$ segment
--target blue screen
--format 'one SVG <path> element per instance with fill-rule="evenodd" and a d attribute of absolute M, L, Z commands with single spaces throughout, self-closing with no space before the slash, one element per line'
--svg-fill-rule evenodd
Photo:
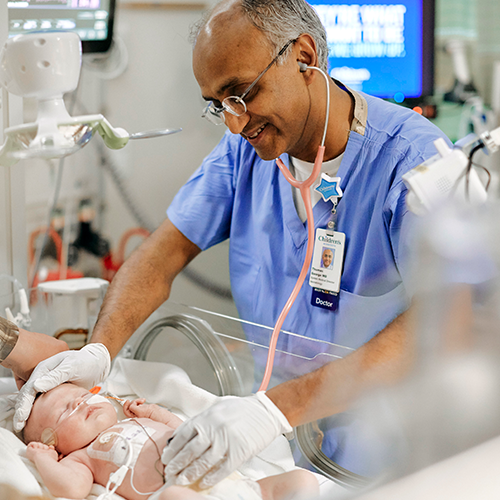
<path fill-rule="evenodd" d="M 405 98 L 421 97 L 422 92 L 422 81 L 423 59 L 422 51 L 423 15 L 422 0 L 387 0 L 383 2 L 374 0 L 353 1 L 349 0 L 312 0 L 308 2 L 314 7 L 326 29 L 329 53 L 328 61 L 330 75 L 350 87 L 383 98 L 393 98 L 400 103 Z"/>

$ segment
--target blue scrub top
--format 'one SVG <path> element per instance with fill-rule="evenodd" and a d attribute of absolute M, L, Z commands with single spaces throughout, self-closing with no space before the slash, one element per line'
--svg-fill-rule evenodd
<path fill-rule="evenodd" d="M 409 293 L 403 282 L 405 257 L 407 253 L 407 238 L 402 237 L 407 220 L 413 217 L 405 205 L 406 188 L 402 181 L 402 175 L 435 154 L 433 140 L 445 135 L 427 120 L 413 111 L 367 95 L 350 91 L 356 97 L 356 108 L 362 122 L 352 129 L 338 173 L 344 195 L 339 204 L 337 230 L 346 233 L 346 245 L 339 306 L 335 312 L 315 307 L 310 304 L 312 291 L 307 278 L 283 326 L 284 330 L 354 348 L 360 347 L 408 307 Z M 262 161 L 246 139 L 228 132 L 176 196 L 167 212 L 168 217 L 184 235 L 203 250 L 230 237 L 229 261 L 232 293 L 241 319 L 273 327 L 295 284 L 305 258 L 307 243 L 307 224 L 302 223 L 296 211 L 290 186 L 273 161 Z M 321 200 L 314 207 L 315 228 L 325 228 L 331 217 L 332 203 Z M 281 159 L 288 165 L 288 155 L 284 154 Z"/>
<path fill-rule="evenodd" d="M 345 89 L 355 100 L 355 116 L 345 152 L 338 173 L 343 195 L 338 207 L 337 230 L 346 233 L 346 246 L 338 309 L 333 312 L 311 305 L 311 289 L 308 276 L 283 326 L 283 330 L 356 349 L 368 341 L 409 306 L 410 286 L 405 263 L 411 243 L 411 223 L 414 216 L 408 212 L 405 202 L 407 191 L 401 176 L 437 153 L 432 141 L 445 135 L 427 120 L 413 111 L 364 94 Z M 203 250 L 228 238 L 230 242 L 229 260 L 232 293 L 241 319 L 273 327 L 295 284 L 305 258 L 307 243 L 307 225 L 300 220 L 293 201 L 292 189 L 273 161 L 262 161 L 246 139 L 228 132 L 176 196 L 167 212 L 172 223 L 190 240 Z M 323 446 L 324 453 L 346 468 L 361 474 L 372 475 L 378 471 L 378 459 L 363 450 L 363 431 L 350 418 L 345 426 L 334 423 L 336 430 L 327 430 Z M 281 380 L 291 378 L 314 369 L 311 362 L 300 363 L 300 359 L 278 354 L 274 362 Z M 324 347 L 316 342 L 305 343 L 299 338 L 281 334 L 277 348 L 312 358 Z M 325 228 L 331 217 L 332 203 L 320 200 L 313 209 L 315 228 Z M 246 334 L 251 341 L 269 345 L 270 332 L 247 325 Z M 256 378 L 261 377 L 266 353 L 256 352 Z M 281 158 L 288 166 L 290 158 L 285 153 Z"/>

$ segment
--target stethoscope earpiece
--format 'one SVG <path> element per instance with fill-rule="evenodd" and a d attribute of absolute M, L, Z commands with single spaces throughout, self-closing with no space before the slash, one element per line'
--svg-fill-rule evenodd
<path fill-rule="evenodd" d="M 306 63 L 298 61 L 298 63 L 300 70 L 301 73 L 306 71 L 308 67 Z"/>

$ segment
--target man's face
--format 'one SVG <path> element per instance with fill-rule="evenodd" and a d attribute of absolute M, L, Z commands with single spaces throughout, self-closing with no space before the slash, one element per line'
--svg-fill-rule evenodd
<path fill-rule="evenodd" d="M 323 264 L 324 267 L 327 268 L 331 265 L 333 258 L 333 254 L 332 250 L 325 249 L 322 256 Z"/>
<path fill-rule="evenodd" d="M 273 65 L 244 99 L 248 112 L 238 118 L 225 111 L 225 122 L 231 132 L 241 135 L 253 146 L 260 157 L 265 160 L 274 159 L 285 152 L 306 160 L 312 156 L 309 151 L 310 133 L 306 130 L 311 127 L 310 112 L 310 100 L 308 88 L 297 64 L 297 48 L 292 44 L 291 51 L 282 65 Z M 234 12 L 226 19 L 228 12 L 222 12 L 208 23 L 206 28 L 200 33 L 193 54 L 193 70 L 204 98 L 219 107 L 224 98 L 230 96 L 240 96 L 273 59 L 274 55 L 268 42 L 262 33 L 243 16 Z M 316 141 L 312 158 L 314 159 L 318 143 Z"/>
<path fill-rule="evenodd" d="M 94 440 L 100 433 L 117 422 L 117 416 L 114 407 L 107 402 L 88 405 L 84 402 L 91 394 L 87 390 L 70 383 L 65 383 L 43 394 L 36 400 L 25 428 L 25 436 L 30 439 L 40 441 L 43 430 L 47 428 L 55 429 L 57 437 L 57 451 L 65 455 L 84 447 Z"/>

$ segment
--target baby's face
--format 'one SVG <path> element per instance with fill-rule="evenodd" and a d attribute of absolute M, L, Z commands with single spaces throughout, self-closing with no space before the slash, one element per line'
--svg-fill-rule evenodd
<path fill-rule="evenodd" d="M 25 437 L 29 440 L 35 440 L 40 441 L 43 430 L 47 428 L 55 429 L 57 437 L 56 449 L 64 455 L 85 447 L 91 442 L 102 432 L 117 422 L 116 412 L 112 404 L 105 402 L 89 405 L 85 402 L 91 394 L 88 390 L 70 383 L 65 383 L 43 394 L 36 400 L 25 428 Z"/>

